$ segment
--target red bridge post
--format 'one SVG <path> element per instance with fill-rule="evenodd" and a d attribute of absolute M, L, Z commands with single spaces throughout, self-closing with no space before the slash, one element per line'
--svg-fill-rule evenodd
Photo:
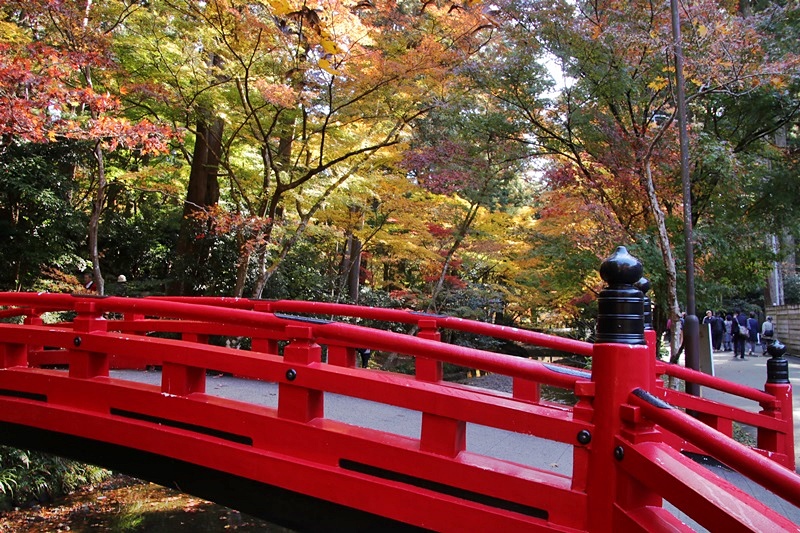
<path fill-rule="evenodd" d="M 43 325 L 43 320 L 40 314 L 33 309 L 31 309 L 30 314 L 27 315 L 24 320 L 24 324 L 27 325 L 39 326 Z M 33 352 L 42 351 L 45 347 L 41 344 L 27 344 L 27 352 L 26 356 Z M 25 364 L 27 365 L 27 359 Z"/>
<path fill-rule="evenodd" d="M 771 357 L 767 362 L 767 381 L 764 387 L 765 392 L 774 395 L 776 400 L 768 405 L 762 404 L 764 414 L 779 419 L 784 423 L 781 431 L 770 430 L 759 428 L 757 438 L 758 449 L 767 450 L 774 450 L 787 456 L 784 465 L 794 472 L 796 467 L 794 451 L 793 430 L 793 408 L 792 387 L 789 378 L 789 367 L 788 362 L 783 356 L 786 351 L 785 345 L 776 339 L 768 346 L 767 350 Z"/>
<path fill-rule="evenodd" d="M 251 350 L 255 352 L 259 352 L 273 354 L 279 354 L 279 345 L 276 339 L 268 337 L 265 338 L 251 337 Z M 256 301 L 253 306 L 253 310 L 255 311 L 267 313 L 272 313 L 272 302 Z"/>
<path fill-rule="evenodd" d="M 164 362 L 162 369 L 162 384 L 161 389 L 163 393 L 180 396 L 184 396 L 194 393 L 204 393 L 206 385 L 206 369 L 202 368 L 168 362 Z"/>
<path fill-rule="evenodd" d="M 425 451 L 450 457 L 454 457 L 466 448 L 466 422 L 423 412 L 420 442 L 420 448 Z M 421 381 L 438 382 L 443 379 L 443 363 L 439 360 L 423 357 L 417 357 L 415 363 L 416 379 Z M 441 336 L 435 319 L 423 319 L 418 322 L 419 331 L 417 336 L 426 339 L 440 341 Z"/>
<path fill-rule="evenodd" d="M 443 365 L 441 361 L 434 359 L 422 357 L 417 357 L 415 361 L 415 375 L 418 380 L 433 382 L 437 382 L 443 380 Z M 436 319 L 422 319 L 417 323 L 419 330 L 416 337 L 437 341 L 441 341 L 441 335 L 438 329 Z"/>
<path fill-rule="evenodd" d="M 32 352 L 43 350 L 43 345 L 24 344 L 0 343 L 0 368 L 8 368 L 18 366 L 28 367 L 29 355 Z M 40 315 L 32 308 L 24 320 L 25 325 L 41 326 L 43 322 Z"/>
<path fill-rule="evenodd" d="M 0 368 L 9 368 L 17 366 L 28 366 L 28 360 L 27 356 L 28 352 L 27 346 L 23 344 L 6 343 L 0 343 Z"/>
<path fill-rule="evenodd" d="M 297 379 L 302 377 L 303 367 L 315 363 L 321 362 L 321 347 L 313 340 L 313 331 L 310 327 L 290 325 L 286 327 L 286 334 L 290 342 L 284 349 L 284 362 L 291 366 L 286 371 L 286 382 L 279 382 L 278 407 L 278 416 L 302 422 L 306 422 L 324 416 L 324 395 L 322 391 L 306 388 L 293 383 Z"/>
<path fill-rule="evenodd" d="M 618 466 L 625 453 L 623 433 L 627 439 L 643 440 L 653 435 L 652 426 L 641 423 L 641 417 L 636 408 L 626 405 L 630 393 L 638 388 L 649 390 L 654 378 L 654 359 L 644 335 L 643 294 L 632 285 L 641 277 L 642 265 L 622 247 L 618 247 L 614 254 L 601 264 L 600 274 L 608 286 L 599 294 L 596 336 L 592 360 L 592 378 L 596 386 L 594 402 L 594 434 L 590 436 L 590 449 L 587 476 L 587 516 L 591 517 L 588 527 L 589 531 L 621 531 L 623 515 L 614 509 L 646 505 L 661 507 L 661 498 L 628 477 Z"/>
<path fill-rule="evenodd" d="M 95 302 L 89 301 L 81 301 L 76 304 L 75 309 L 78 313 L 73 322 L 73 330 L 75 334 L 73 342 L 75 349 L 70 350 L 69 361 L 69 376 L 76 378 L 87 378 L 109 375 L 109 355 L 105 353 L 87 351 L 79 349 L 83 342 L 82 333 L 107 332 L 107 321 L 97 309 Z"/>
<path fill-rule="evenodd" d="M 641 277 L 633 286 L 640 290 L 643 296 L 643 327 L 645 340 L 651 355 L 650 360 L 652 363 L 652 370 L 649 390 L 654 392 L 657 384 L 658 378 L 655 372 L 655 362 L 658 358 L 658 352 L 657 335 L 652 323 L 652 304 L 651 300 L 647 295 L 651 287 L 650 282 L 647 278 Z"/>

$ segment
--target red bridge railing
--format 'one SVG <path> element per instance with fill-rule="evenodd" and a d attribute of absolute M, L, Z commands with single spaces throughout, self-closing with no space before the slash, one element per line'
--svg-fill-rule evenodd
<path fill-rule="evenodd" d="M 0 324 L 0 423 L 27 426 L 128 447 L 190 462 L 401 523 L 442 531 L 512 528 L 519 530 L 692 530 L 676 512 L 711 530 L 724 526 L 759 531 L 796 530 L 796 524 L 679 453 L 694 449 L 717 458 L 795 506 L 800 506 L 800 478 L 786 467 L 795 460 L 785 441 L 791 441 L 791 386 L 777 383 L 760 392 L 659 363 L 636 320 L 602 306 L 597 345 L 447 317 L 308 302 L 270 302 L 229 299 L 173 300 L 81 297 L 67 295 L 0 293 L 5 316 L 26 315 L 23 325 Z M 556 472 L 471 451 L 467 442 L 467 426 L 473 424 L 543 439 L 572 450 L 572 473 Z M 438 342 L 439 328 L 461 329 L 593 357 L 592 373 Z M 325 395 L 332 393 L 420 413 L 419 434 L 412 438 L 326 418 Z M 208 370 L 279 384 L 275 408 L 221 398 L 206 391 Z M 655 378 L 667 374 L 748 397 L 764 406 L 764 413 L 750 413 L 672 391 Z M 442 381 L 443 362 L 507 375 L 514 379 L 513 397 Z M 415 377 L 355 368 L 355 352 L 362 346 L 415 357 Z M 420 333 L 414 337 L 318 318 L 325 315 L 347 316 L 416 324 Z M 111 377 L 109 370 L 116 363 L 161 366 L 160 385 L 154 386 Z M 697 420 L 711 421 L 724 431 L 731 419 L 759 427 L 758 449 L 750 450 Z M 541 400 L 538 385 L 561 387 L 574 393 L 577 403 L 572 407 Z M 630 274 L 610 269 L 611 296 L 629 305 Z M 250 351 L 208 345 L 210 335 L 250 338 Z M 44 325 L 41 317 L 46 311 L 73 311 L 74 320 Z M 42 363 L 67 365 L 67 370 L 32 368 Z M 178 334 L 180 340 L 153 336 L 152 332 Z M 314 314 L 313 318 L 280 313 Z M 664 498 L 677 509 L 663 507 Z M 696 418 L 675 407 L 690 409 Z"/>

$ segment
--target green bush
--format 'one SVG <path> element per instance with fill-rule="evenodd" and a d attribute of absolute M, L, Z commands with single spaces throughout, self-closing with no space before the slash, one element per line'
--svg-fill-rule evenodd
<path fill-rule="evenodd" d="M 0 446 L 0 508 L 9 508 L 13 506 L 23 506 L 51 500 L 55 497 L 68 493 L 83 485 L 96 483 L 111 475 L 107 470 L 48 454 Z"/>

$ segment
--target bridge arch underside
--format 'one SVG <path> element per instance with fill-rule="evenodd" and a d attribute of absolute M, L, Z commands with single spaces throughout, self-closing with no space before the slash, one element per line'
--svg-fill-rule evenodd
<path fill-rule="evenodd" d="M 225 472 L 169 457 L 124 446 L 58 432 L 17 424 L 0 422 L 0 444 L 22 449 L 36 450 L 102 467 L 148 481 L 217 503 L 288 528 L 304 531 L 422 531 L 426 530 L 363 511 Z"/>

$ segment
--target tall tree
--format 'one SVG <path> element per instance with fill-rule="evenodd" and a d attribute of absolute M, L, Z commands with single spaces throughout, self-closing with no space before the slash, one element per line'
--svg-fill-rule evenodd
<path fill-rule="evenodd" d="M 259 297 L 270 277 L 332 191 L 354 176 L 369 174 L 372 162 L 380 153 L 400 145 L 410 120 L 430 110 L 434 96 L 446 90 L 445 84 L 454 67 L 479 48 L 487 19 L 478 6 L 471 7 L 391 2 L 349 4 L 333 0 L 320 2 L 312 8 L 301 2 L 268 1 L 248 3 L 246 7 L 223 0 L 200 3 L 173 0 L 157 4 L 182 19 L 196 20 L 198 29 L 193 35 L 204 54 L 220 57 L 216 86 L 205 85 L 214 96 L 212 107 L 225 121 L 219 157 L 220 175 L 227 185 L 221 209 L 207 211 L 217 231 L 234 231 L 239 245 L 239 271 L 233 293 L 244 294 L 250 272 L 255 273 L 251 294 Z M 174 56 L 166 63 L 161 55 L 162 68 L 174 73 L 180 70 L 180 56 Z"/>
<path fill-rule="evenodd" d="M 442 262 L 430 295 L 429 311 L 434 311 L 439 304 L 438 299 L 457 254 L 464 244 L 481 210 L 514 207 L 508 203 L 507 189 L 521 170 L 524 153 L 519 132 L 512 129 L 511 124 L 480 100 L 465 98 L 454 100 L 440 107 L 426 121 L 421 119 L 415 139 L 420 146 L 406 154 L 405 165 L 424 188 L 438 194 L 456 194 L 461 200 L 462 208 L 454 218 L 438 229 L 439 235 L 449 237 L 441 250 Z"/>
<path fill-rule="evenodd" d="M 111 30 L 137 7 L 125 4 L 108 7 L 95 6 L 88 0 L 81 5 L 47 0 L 36 0 L 32 2 L 6 2 L 2 7 L 5 19 L 14 29 L 11 40 L 0 45 L 0 59 L 5 67 L 0 72 L 0 93 L 2 100 L 0 107 L 0 150 L 19 142 L 51 143 L 63 140 L 85 140 L 91 146 L 93 199 L 88 228 L 89 254 L 101 295 L 103 284 L 98 247 L 99 219 L 105 202 L 106 184 L 105 153 L 120 148 L 134 148 L 145 153 L 164 152 L 171 134 L 170 130 L 145 120 L 133 122 L 124 117 L 118 100 L 108 91 L 116 69 L 108 47 Z"/>
<path fill-rule="evenodd" d="M 500 62 L 491 62 L 478 71 L 483 84 L 515 118 L 529 125 L 535 138 L 531 142 L 532 155 L 552 155 L 553 165 L 548 175 L 554 188 L 586 203 L 603 229 L 595 249 L 600 254 L 611 248 L 607 241 L 655 243 L 660 251 L 662 267 L 658 276 L 665 281 L 665 290 L 658 298 L 675 318 L 679 311 L 677 261 L 668 217 L 681 215 L 670 206 L 681 205 L 674 127 L 675 101 L 673 96 L 670 15 L 666 4 L 608 1 L 597 2 L 505 1 L 495 16 L 502 23 L 505 51 Z M 715 94 L 740 98 L 763 86 L 776 88 L 795 75 L 796 63 L 792 56 L 772 57 L 756 24 L 737 15 L 736 8 L 710 1 L 687 4 L 684 14 L 684 46 L 690 103 L 697 107 Z M 530 59 L 532 55 L 542 60 L 548 58 L 561 68 L 568 80 L 557 93 L 544 93 L 548 73 Z M 727 186 L 734 190 L 746 176 L 732 176 Z M 693 147 L 704 132 L 693 127 Z"/>

